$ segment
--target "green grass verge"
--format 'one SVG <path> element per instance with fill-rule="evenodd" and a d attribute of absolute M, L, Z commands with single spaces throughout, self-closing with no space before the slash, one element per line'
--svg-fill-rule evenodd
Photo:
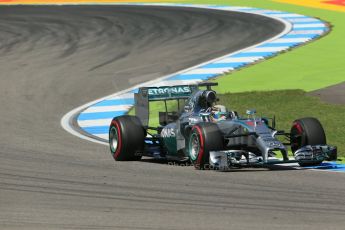
<path fill-rule="evenodd" d="M 287 4 L 274 2 L 267 0 L 255 0 L 251 1 L 233 0 L 194 0 L 189 0 L 184 3 L 228 5 L 241 6 L 247 6 L 291 12 L 320 18 L 325 21 L 329 22 L 333 25 L 332 32 L 326 36 L 320 39 L 303 46 L 296 48 L 291 51 L 277 56 L 261 63 L 224 76 L 217 79 L 219 83 L 219 87 L 215 88 L 218 93 L 252 91 L 290 89 L 302 89 L 306 91 L 310 91 L 314 90 L 345 81 L 345 67 L 343 63 L 345 56 L 345 47 L 343 44 L 345 33 L 345 13 L 338 12 L 320 9 L 310 8 Z"/>
<path fill-rule="evenodd" d="M 279 91 L 257 92 L 234 93 L 230 93 L 219 95 L 220 101 L 219 103 L 224 105 L 228 108 L 236 111 L 240 114 L 245 114 L 246 109 L 255 108 L 258 116 L 269 117 L 276 115 L 277 129 L 282 130 L 289 131 L 291 127 L 292 122 L 296 119 L 304 117 L 317 117 L 323 125 L 327 136 L 327 143 L 338 146 L 339 157 L 345 157 L 345 131 L 345 123 L 342 121 L 345 113 L 345 106 L 339 105 L 332 105 L 321 102 L 319 98 L 308 96 L 303 90 L 281 90 Z M 158 126 L 158 112 L 166 110 L 163 102 L 155 102 L 150 104 L 150 126 Z M 177 106 L 173 102 L 168 105 L 169 111 L 175 110 Z M 135 114 L 132 109 L 129 114 Z"/>

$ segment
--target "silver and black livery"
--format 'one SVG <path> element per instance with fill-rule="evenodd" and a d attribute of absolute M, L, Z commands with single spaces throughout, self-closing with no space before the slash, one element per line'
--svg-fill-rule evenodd
<path fill-rule="evenodd" d="M 229 110 L 218 103 L 216 92 L 210 88 L 217 83 L 203 83 L 198 85 L 185 85 L 158 87 L 142 87 L 135 95 L 135 116 L 127 115 L 116 117 L 112 120 L 109 131 L 110 150 L 115 160 L 140 160 L 142 156 L 179 160 L 189 159 L 197 169 L 213 168 L 218 169 L 226 169 L 240 167 L 267 166 L 273 164 L 277 164 L 297 162 L 302 166 L 320 165 L 324 160 L 337 160 L 337 148 L 326 144 L 326 138 L 324 130 L 320 122 L 315 118 L 303 118 L 295 120 L 292 125 L 290 132 L 275 129 L 275 118 L 269 119 L 262 117 L 257 117 L 254 109 L 246 111 L 246 116 L 241 116 L 235 111 Z M 155 127 L 149 127 L 150 102 L 163 101 L 165 105 L 165 111 L 159 112 L 159 125 Z M 167 102 L 172 100 L 176 102 L 177 111 L 168 111 Z M 287 146 L 291 147 L 294 157 L 293 159 L 289 159 Z M 283 159 L 274 158 L 277 152 L 281 153 Z"/>

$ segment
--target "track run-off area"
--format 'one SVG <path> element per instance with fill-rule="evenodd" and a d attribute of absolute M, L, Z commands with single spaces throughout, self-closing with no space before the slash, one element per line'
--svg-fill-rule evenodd
<path fill-rule="evenodd" d="M 144 160 L 140 162 L 114 162 L 107 147 L 83 140 L 68 133 L 60 127 L 60 120 L 66 112 L 96 99 L 181 70 L 264 41 L 282 32 L 284 26 L 281 22 L 258 15 L 250 15 L 239 12 L 210 11 L 206 9 L 198 9 L 151 6 L 0 6 L 0 71 L 0 125 L 1 129 L 0 138 L 0 229 L 227 229 L 231 228 L 238 229 L 258 228 L 263 229 L 343 229 L 345 209 L 344 184 L 345 174 L 331 172 L 323 173 L 311 170 L 296 170 L 292 168 L 258 169 L 243 170 L 225 173 L 195 170 L 191 167 L 176 166 Z"/>

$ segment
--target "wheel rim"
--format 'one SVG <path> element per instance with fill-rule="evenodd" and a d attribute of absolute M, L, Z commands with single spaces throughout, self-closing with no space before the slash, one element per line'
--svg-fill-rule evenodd
<path fill-rule="evenodd" d="M 110 145 L 111 149 L 112 152 L 115 153 L 118 147 L 118 132 L 116 127 L 114 126 L 113 126 L 110 131 L 109 140 Z"/>
<path fill-rule="evenodd" d="M 297 149 L 301 147 L 302 141 L 302 136 L 303 130 L 300 124 L 298 123 L 294 123 L 292 130 L 293 130 L 291 141 L 291 147 L 293 152 L 297 150 Z"/>
<path fill-rule="evenodd" d="M 200 141 L 198 135 L 195 133 L 193 133 L 190 138 L 189 147 L 189 152 L 190 156 L 193 161 L 196 160 L 199 154 L 200 150 Z"/>

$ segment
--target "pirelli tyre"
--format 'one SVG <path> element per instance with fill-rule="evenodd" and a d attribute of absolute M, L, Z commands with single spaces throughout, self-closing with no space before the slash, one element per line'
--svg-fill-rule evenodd
<path fill-rule="evenodd" d="M 323 128 L 320 122 L 316 118 L 310 117 L 306 117 L 308 118 L 303 118 L 295 120 L 293 123 L 290 133 L 291 149 L 293 153 L 302 147 L 308 145 L 325 145 L 326 143 L 326 136 Z M 319 162 L 302 163 L 298 163 L 302 166 L 314 166 L 318 165 L 322 163 L 322 161 L 317 161 Z"/>
<path fill-rule="evenodd" d="M 144 148 L 145 131 L 139 118 L 135 116 L 124 115 L 124 116 L 115 117 L 112 121 L 109 130 L 109 140 L 110 150 L 113 157 L 116 161 L 126 161 L 141 160 L 141 153 L 143 152 Z"/>
<path fill-rule="evenodd" d="M 210 151 L 215 151 L 223 149 L 223 138 L 221 133 L 218 127 L 215 123 L 210 123 L 206 122 L 204 123 L 200 123 L 193 126 L 189 134 L 187 145 L 187 149 L 189 156 L 190 160 L 196 169 L 211 169 L 209 162 Z"/>

